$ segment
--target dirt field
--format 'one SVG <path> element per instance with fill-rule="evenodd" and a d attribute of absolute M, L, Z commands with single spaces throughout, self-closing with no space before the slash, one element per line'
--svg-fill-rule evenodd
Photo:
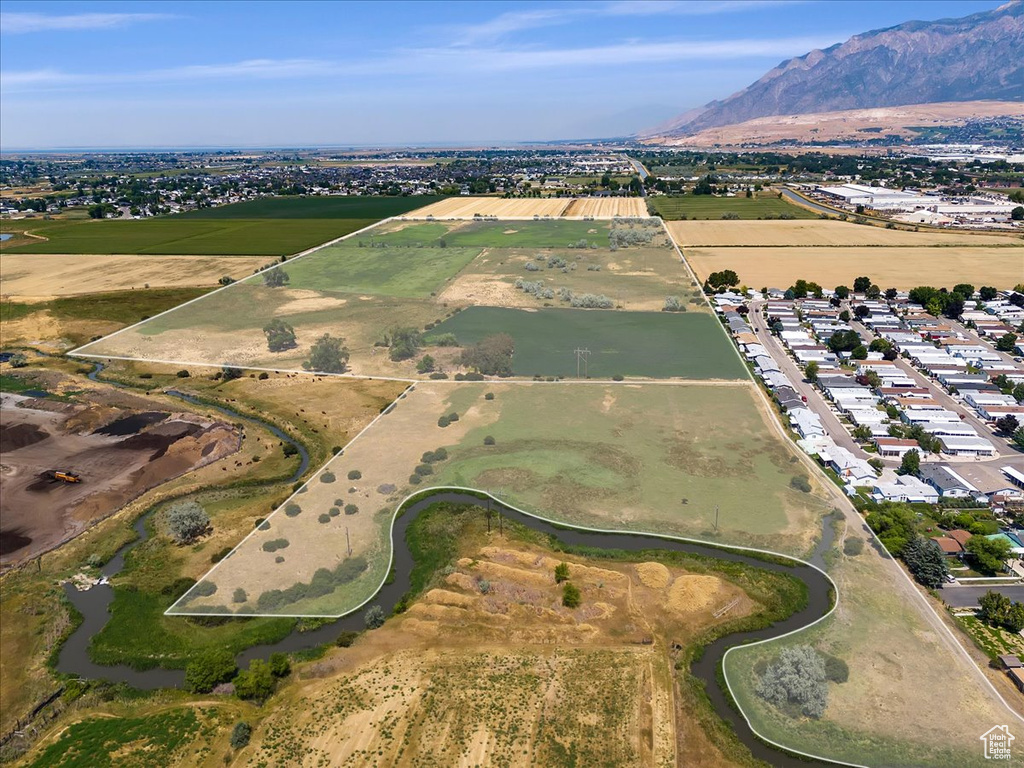
<path fill-rule="evenodd" d="M 477 545 L 464 548 L 455 568 L 400 616 L 347 649 L 335 651 L 303 672 L 277 700 L 243 755 L 249 765 L 421 765 L 425 764 L 526 766 L 549 765 L 675 766 L 678 759 L 690 766 L 722 766 L 730 764 L 697 724 L 676 693 L 670 642 L 686 643 L 713 624 L 747 615 L 758 607 L 739 587 L 711 574 L 692 574 L 656 563 L 637 564 L 559 558 L 526 543 L 500 538 L 496 530 Z M 561 589 L 552 578 L 555 565 L 564 559 L 570 563 L 570 579 L 583 593 L 582 607 L 572 610 L 560 606 Z M 659 567 L 665 577 L 652 585 L 642 572 Z M 727 615 L 716 620 L 712 612 L 738 599 Z M 687 592 L 691 580 L 701 580 L 700 594 Z"/>
<path fill-rule="evenodd" d="M 1024 247 L 1024 242 L 1019 235 L 977 234 L 966 232 L 912 232 L 831 220 L 715 221 L 690 221 L 665 222 L 672 236 L 680 247 L 783 246 L 910 246 L 1003 245 Z"/>
<path fill-rule="evenodd" d="M 145 491 L 193 469 L 218 460 L 238 450 L 240 441 L 238 430 L 224 423 L 205 420 L 194 415 L 156 410 L 159 406 L 137 396 L 124 396 L 121 403 L 88 401 L 75 403 L 4 393 L 0 402 L 4 421 L 0 430 L 3 523 L 0 533 L 0 561 L 7 565 L 22 561 L 67 539 L 114 512 Z M 59 469 L 80 474 L 82 483 L 64 484 L 47 473 Z"/>
<path fill-rule="evenodd" d="M 410 212 L 407 216 L 420 218 L 430 216 L 437 218 L 471 218 L 477 215 L 513 219 L 538 216 L 611 218 L 615 216 L 636 216 L 647 217 L 648 213 L 643 200 L 638 198 L 565 198 L 509 199 L 485 197 L 454 197 Z"/>
<path fill-rule="evenodd" d="M 798 248 L 769 247 L 761 248 L 686 248 L 683 253 L 690 265 L 702 280 L 711 272 L 726 269 L 734 269 L 743 284 L 754 288 L 767 287 L 786 288 L 799 279 L 814 281 L 829 288 L 842 284 L 851 285 L 856 276 L 867 275 L 882 288 L 909 289 L 923 284 L 948 287 L 964 281 L 1001 288 L 1010 288 L 1021 281 L 1024 251 L 1011 247 L 978 246 L 974 247 L 904 247 Z"/>
<path fill-rule="evenodd" d="M 3 257 L 4 266 L 0 281 L 0 295 L 19 299 L 42 299 L 60 296 L 141 288 L 146 285 L 154 288 L 215 285 L 220 278 L 226 275 L 236 279 L 247 276 L 268 262 L 268 257 L 153 256 L 26 254 L 5 253 Z"/>

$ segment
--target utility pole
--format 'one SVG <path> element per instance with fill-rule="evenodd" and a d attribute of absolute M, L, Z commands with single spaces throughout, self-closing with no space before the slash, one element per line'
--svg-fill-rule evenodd
<path fill-rule="evenodd" d="M 590 352 L 588 348 L 581 349 L 576 347 L 575 352 L 577 360 L 577 378 L 580 379 L 581 362 L 585 378 L 588 378 L 588 360 Z"/>
<path fill-rule="evenodd" d="M 720 506 L 716 505 L 715 515 L 715 519 L 714 528 L 717 534 L 719 527 L 719 507 Z"/>
<path fill-rule="evenodd" d="M 346 540 L 347 546 L 348 556 L 352 556 L 352 550 L 350 542 L 349 531 L 348 525 L 346 528 Z"/>

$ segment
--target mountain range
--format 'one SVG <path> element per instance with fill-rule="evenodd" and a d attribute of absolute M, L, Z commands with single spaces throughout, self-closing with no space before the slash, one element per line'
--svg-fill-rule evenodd
<path fill-rule="evenodd" d="M 996 9 L 954 19 L 914 21 L 857 35 L 845 42 L 784 61 L 748 87 L 720 101 L 714 101 L 683 114 L 641 135 L 666 137 L 691 135 L 703 130 L 776 115 L 791 115 L 946 102 L 984 101 L 1024 102 L 1024 2 L 1016 0 Z"/>

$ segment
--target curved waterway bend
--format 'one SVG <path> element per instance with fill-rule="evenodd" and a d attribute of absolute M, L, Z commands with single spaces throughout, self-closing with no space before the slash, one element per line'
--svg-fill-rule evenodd
<path fill-rule="evenodd" d="M 769 746 L 756 737 L 741 714 L 731 706 L 726 692 L 720 686 L 717 673 L 726 650 L 732 646 L 780 637 L 818 621 L 831 610 L 833 583 L 824 573 L 806 562 L 763 560 L 743 552 L 652 535 L 597 532 L 568 528 L 525 514 L 491 499 L 486 499 L 461 491 L 439 489 L 403 508 L 392 529 L 393 549 L 393 579 L 379 590 L 374 599 L 388 614 L 408 590 L 414 562 L 405 537 L 409 526 L 426 507 L 439 502 L 477 506 L 503 515 L 529 528 L 554 537 L 566 545 L 636 552 L 659 549 L 700 555 L 790 575 L 806 584 L 808 592 L 808 605 L 787 618 L 762 629 L 723 636 L 706 647 L 700 659 L 691 665 L 691 673 L 703 682 L 715 714 L 731 724 L 739 739 L 755 756 L 775 766 L 796 768 L 815 764 L 828 765 L 793 756 Z M 159 669 L 137 671 L 123 665 L 103 666 L 90 661 L 87 651 L 90 640 L 106 623 L 113 590 L 105 585 L 80 593 L 68 584 L 64 587 L 69 598 L 85 619 L 60 650 L 57 671 L 87 677 L 123 682 L 144 690 L 183 685 L 184 671 Z M 251 647 L 237 656 L 240 667 L 255 658 L 267 658 L 271 652 L 294 652 L 334 641 L 341 630 L 364 630 L 363 615 L 357 611 L 312 631 L 294 632 L 277 643 Z M 134 525 L 141 538 L 121 549 L 102 571 L 111 578 L 123 568 L 124 553 L 148 537 L 144 517 Z M 832 542 L 832 528 L 826 523 L 817 552 L 825 552 Z"/>

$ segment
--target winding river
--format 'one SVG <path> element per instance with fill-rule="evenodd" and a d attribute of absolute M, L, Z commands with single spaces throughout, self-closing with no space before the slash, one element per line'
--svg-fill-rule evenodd
<path fill-rule="evenodd" d="M 595 532 L 562 527 L 526 514 L 494 500 L 483 499 L 463 491 L 436 489 L 430 494 L 404 507 L 393 526 L 393 580 L 382 586 L 373 600 L 389 613 L 409 589 L 414 562 L 406 540 L 407 529 L 422 511 L 436 502 L 470 505 L 496 512 L 531 529 L 552 536 L 565 545 L 631 551 L 664 550 L 693 554 L 742 564 L 795 577 L 808 586 L 808 605 L 790 616 L 763 629 L 728 634 L 706 646 L 700 658 L 691 665 L 691 673 L 703 682 L 715 714 L 730 724 L 741 742 L 759 759 L 783 768 L 830 764 L 792 756 L 765 744 L 753 734 L 742 715 L 732 707 L 717 675 L 724 654 L 730 647 L 782 636 L 813 623 L 828 613 L 832 604 L 832 583 L 818 567 L 795 560 L 784 563 L 764 560 L 736 550 L 651 535 Z M 58 671 L 84 677 L 125 683 L 142 690 L 183 686 L 184 671 L 155 668 L 141 672 L 124 665 L 104 666 L 92 662 L 87 652 L 91 638 L 107 624 L 114 589 L 105 583 L 83 592 L 65 583 L 65 594 L 84 619 L 61 648 L 56 665 Z M 250 647 L 237 656 L 239 667 L 256 658 L 264 659 L 274 652 L 294 652 L 333 642 L 342 630 L 360 631 L 365 628 L 361 610 L 310 631 L 295 631 L 277 643 Z M 231 418 L 257 423 L 281 439 L 298 447 L 302 462 L 289 482 L 299 479 L 309 465 L 309 455 L 303 446 L 269 423 L 219 406 L 213 406 L 187 394 L 171 390 L 164 394 L 215 409 Z M 139 538 L 121 548 L 101 571 L 109 579 L 122 571 L 126 552 L 148 539 L 147 523 L 153 509 L 133 523 Z M 821 539 L 810 561 L 820 568 L 824 553 L 832 546 L 834 531 L 826 518 Z M 89 377 L 94 380 L 103 367 L 98 364 Z"/>

